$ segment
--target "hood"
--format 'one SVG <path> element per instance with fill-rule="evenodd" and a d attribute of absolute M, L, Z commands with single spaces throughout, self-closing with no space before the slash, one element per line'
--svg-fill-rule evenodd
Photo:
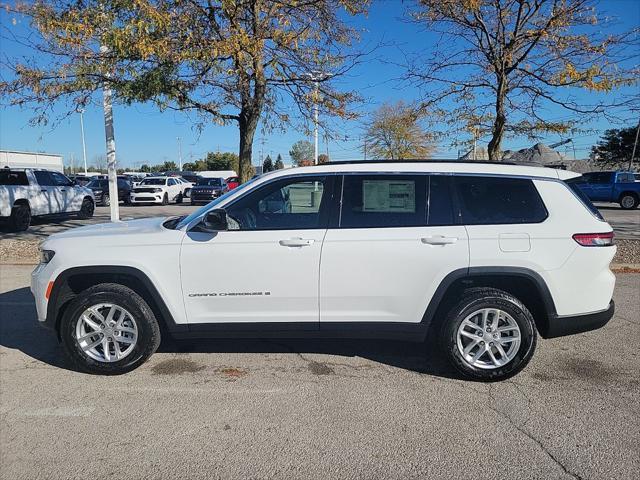
<path fill-rule="evenodd" d="M 148 218 L 122 221 L 84 226 L 70 229 L 63 232 L 51 235 L 48 239 L 54 241 L 60 239 L 82 238 L 99 237 L 106 238 L 123 235 L 149 235 L 166 229 L 161 225 L 166 221 L 167 217 L 156 217 L 154 218 Z"/>

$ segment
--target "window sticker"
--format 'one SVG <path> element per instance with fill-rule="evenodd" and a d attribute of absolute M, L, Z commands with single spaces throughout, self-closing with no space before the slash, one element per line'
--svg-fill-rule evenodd
<path fill-rule="evenodd" d="M 398 212 L 415 213 L 416 206 L 415 197 L 415 181 L 409 180 L 363 180 L 363 212 Z"/>

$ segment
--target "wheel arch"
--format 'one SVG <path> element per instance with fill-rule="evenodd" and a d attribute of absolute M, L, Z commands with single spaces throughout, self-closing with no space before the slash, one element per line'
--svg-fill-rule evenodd
<path fill-rule="evenodd" d="M 47 306 L 47 321 L 55 330 L 58 336 L 60 335 L 60 321 L 67 307 L 76 296 L 89 287 L 103 283 L 117 283 L 132 289 L 142 297 L 149 305 L 159 322 L 162 329 L 171 333 L 189 330 L 186 325 L 176 324 L 174 319 L 166 304 L 153 283 L 145 273 L 135 267 L 123 266 L 84 266 L 71 268 L 60 273 L 54 282 Z"/>
<path fill-rule="evenodd" d="M 624 196 L 629 195 L 633 196 L 637 201 L 640 200 L 640 195 L 636 192 L 632 190 L 625 190 L 621 192 L 618 197 L 618 202 L 620 202 Z"/>
<path fill-rule="evenodd" d="M 427 336 L 440 326 L 440 322 L 459 299 L 464 291 L 470 288 L 482 287 L 495 288 L 506 292 L 517 298 L 527 307 L 534 317 L 537 329 L 544 338 L 549 330 L 549 319 L 556 317 L 556 308 L 551 294 L 543 278 L 536 272 L 527 268 L 498 266 L 494 267 L 472 267 L 453 271 L 444 278 L 437 289 L 427 308 L 422 321 L 426 328 Z"/>

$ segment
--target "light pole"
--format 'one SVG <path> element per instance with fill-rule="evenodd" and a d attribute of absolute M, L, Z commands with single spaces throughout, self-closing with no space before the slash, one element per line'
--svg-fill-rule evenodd
<path fill-rule="evenodd" d="M 307 74 L 314 83 L 314 165 L 318 165 L 318 150 L 319 152 L 318 143 L 319 105 L 319 81 L 328 79 L 331 75 L 326 73 L 317 71 L 314 71 Z"/>
<path fill-rule="evenodd" d="M 179 171 L 182 171 L 182 161 L 181 142 L 181 137 L 177 137 L 178 146 L 179 160 Z"/>
<path fill-rule="evenodd" d="M 636 130 L 636 135 L 634 144 L 631 157 L 629 161 L 628 171 L 632 171 L 632 167 L 633 159 L 634 159 L 639 137 L 640 131 L 640 122 L 639 120 L 638 126 Z"/>
<path fill-rule="evenodd" d="M 84 130 L 83 117 L 84 109 L 79 109 L 80 119 L 81 132 L 82 142 L 83 155 L 84 165 L 84 171 L 85 177 L 87 174 L 87 161 L 86 154 L 85 135 Z"/>
<path fill-rule="evenodd" d="M 112 90 L 108 82 L 111 76 L 109 72 L 106 75 L 107 79 L 103 84 L 103 104 L 105 123 L 105 135 L 107 155 L 107 164 L 109 184 L 110 206 L 111 222 L 119 222 L 119 209 L 117 183 L 115 137 L 113 123 L 112 96 Z M 99 50 L 104 56 L 108 51 L 108 47 L 102 45 Z"/>

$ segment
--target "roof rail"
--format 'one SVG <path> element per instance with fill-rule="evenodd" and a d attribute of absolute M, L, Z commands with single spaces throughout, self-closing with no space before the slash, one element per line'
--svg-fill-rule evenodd
<path fill-rule="evenodd" d="M 400 160 L 356 160 L 334 161 L 330 161 L 324 164 L 336 165 L 359 164 L 369 164 L 392 163 L 450 163 L 473 164 L 487 164 L 510 165 L 525 165 L 512 162 L 492 161 L 456 160 L 458 159 L 404 159 Z"/>

